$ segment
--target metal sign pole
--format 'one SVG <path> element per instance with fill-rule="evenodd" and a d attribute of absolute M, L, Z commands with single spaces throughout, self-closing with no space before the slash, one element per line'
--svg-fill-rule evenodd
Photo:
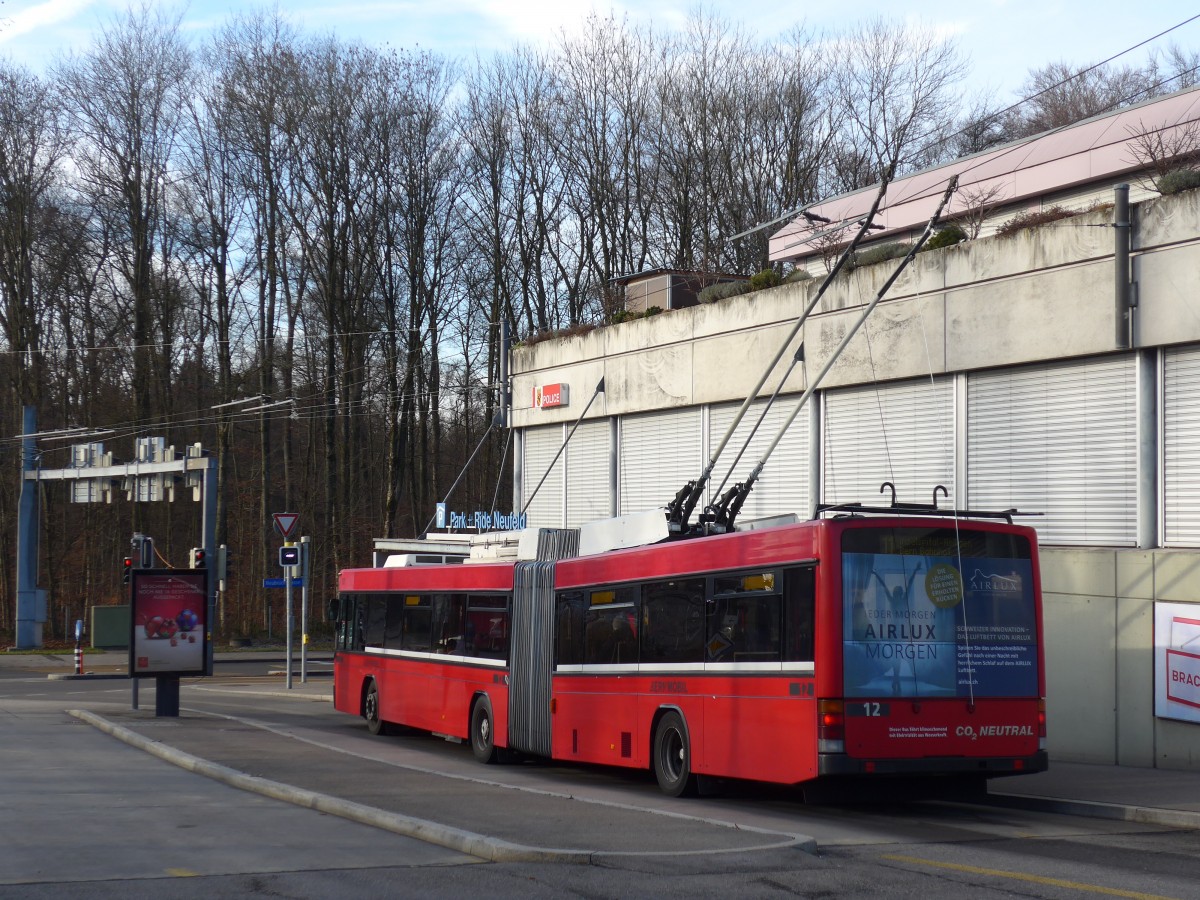
<path fill-rule="evenodd" d="M 300 543 L 301 574 L 302 578 L 301 593 L 301 623 L 300 678 L 301 684 L 307 684 L 307 672 L 306 668 L 307 656 L 307 648 L 309 640 L 308 626 L 309 608 L 309 554 L 311 549 L 309 536 L 301 536 Z"/>
<path fill-rule="evenodd" d="M 292 670 L 293 648 L 294 622 L 292 584 L 292 565 L 284 566 L 286 598 L 286 614 L 287 618 L 286 629 L 286 686 L 287 690 L 292 690 Z"/>

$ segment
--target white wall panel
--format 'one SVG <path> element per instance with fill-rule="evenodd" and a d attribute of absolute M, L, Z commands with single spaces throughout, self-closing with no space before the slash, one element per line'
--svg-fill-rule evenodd
<path fill-rule="evenodd" d="M 610 457 L 609 420 L 594 420 L 580 423 L 567 445 L 567 527 L 576 527 L 585 522 L 611 516 Z"/>
<path fill-rule="evenodd" d="M 563 527 L 565 452 L 550 469 L 551 462 L 561 448 L 564 432 L 561 424 L 526 429 L 524 433 L 523 490 L 522 507 L 527 503 L 527 523 L 529 527 Z M 544 482 L 537 488 L 545 474 Z"/>
<path fill-rule="evenodd" d="M 738 516 L 739 522 L 786 513 L 795 513 L 805 519 L 809 513 L 808 417 L 802 409 L 772 454 Z M 710 503 L 723 479 L 727 489 L 747 477 L 794 408 L 798 396 L 786 396 L 777 400 L 758 427 L 732 473 L 730 469 L 762 414 L 766 401 L 758 401 L 751 405 L 717 463 L 709 487 L 708 496 Z M 723 404 L 709 408 L 709 452 L 715 451 L 734 419 L 741 404 Z"/>
<path fill-rule="evenodd" d="M 823 407 L 823 503 L 861 502 L 871 504 L 890 503 L 891 493 L 879 491 L 884 482 L 895 484 L 898 501 L 931 504 L 937 484 L 945 487 L 949 497 L 938 496 L 939 507 L 951 508 L 955 505 L 954 460 L 954 417 L 953 380 L 945 378 L 888 383 L 826 392 Z"/>
<path fill-rule="evenodd" d="M 1008 509 L 1045 513 L 1028 521 L 1046 544 L 1132 546 L 1136 544 L 1136 381 L 1133 355 L 1126 355 L 971 374 L 968 379 L 968 462 L 969 506 L 974 509 Z"/>
<path fill-rule="evenodd" d="M 696 478 L 702 470 L 701 448 L 702 438 L 700 407 L 623 417 L 620 421 L 619 475 L 620 489 L 620 515 L 626 515 L 666 506 L 687 480 Z"/>
<path fill-rule="evenodd" d="M 1164 542 L 1167 546 L 1200 546 L 1200 346 L 1167 350 L 1164 360 L 1163 387 L 1163 498 L 1165 527 Z"/>

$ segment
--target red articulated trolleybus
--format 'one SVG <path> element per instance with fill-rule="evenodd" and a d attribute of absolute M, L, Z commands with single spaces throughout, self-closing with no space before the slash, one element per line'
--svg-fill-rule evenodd
<path fill-rule="evenodd" d="M 520 532 L 514 557 L 502 560 L 493 535 L 478 535 L 482 561 L 345 570 L 332 613 L 338 624 L 334 669 L 336 709 L 365 717 L 374 733 L 394 723 L 468 741 L 482 763 L 517 752 L 573 762 L 651 769 L 670 796 L 694 792 L 700 776 L 804 785 L 806 796 L 847 777 L 933 776 L 958 786 L 1047 768 L 1040 575 L 1035 532 L 1002 513 L 937 510 L 937 486 L 932 505 L 895 503 L 885 508 L 853 504 L 821 508 L 811 521 L 734 529 L 735 518 L 775 446 L 856 332 L 930 235 L 957 184 L 953 178 L 923 233 L 825 361 L 749 476 L 707 506 L 697 525 L 688 524 L 722 451 L 825 290 L 871 225 L 888 184 L 885 178 L 870 211 L 768 365 L 698 479 L 687 483 L 664 510 L 563 530 Z M 779 384 L 804 359 L 801 342 Z"/>
<path fill-rule="evenodd" d="M 372 733 L 398 724 L 469 742 L 476 757 L 487 764 L 518 753 L 574 762 L 652 769 L 667 795 L 692 793 L 699 775 L 821 787 L 848 777 L 937 776 L 981 786 L 990 777 L 1046 769 L 1041 596 L 1036 535 L 1006 515 L 882 510 L 852 505 L 827 509 L 815 520 L 598 552 L 545 549 L 571 532 L 542 530 L 538 558 L 344 570 L 331 612 L 337 621 L 335 708 L 365 718 Z"/>

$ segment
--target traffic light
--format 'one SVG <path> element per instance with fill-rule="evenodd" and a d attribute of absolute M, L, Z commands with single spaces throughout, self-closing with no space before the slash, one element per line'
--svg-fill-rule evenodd
<path fill-rule="evenodd" d="M 300 548 L 297 546 L 283 546 L 279 548 L 279 565 L 283 567 L 299 566 L 300 556 Z"/>
<path fill-rule="evenodd" d="M 123 574 L 122 578 L 123 584 L 129 585 L 131 579 L 131 573 L 134 566 L 134 558 L 128 556 L 123 558 Z"/>
<path fill-rule="evenodd" d="M 205 568 L 206 562 L 206 554 L 204 548 L 192 548 L 190 560 L 192 569 L 200 569 Z"/>
<path fill-rule="evenodd" d="M 152 568 L 154 564 L 154 555 L 153 540 L 150 536 L 139 533 L 134 533 L 131 543 L 131 548 L 134 554 L 134 568 Z"/>

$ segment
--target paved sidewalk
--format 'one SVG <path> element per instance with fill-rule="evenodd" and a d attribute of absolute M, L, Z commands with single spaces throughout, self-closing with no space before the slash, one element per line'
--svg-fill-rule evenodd
<path fill-rule="evenodd" d="M 1058 813 L 1124 820 L 1171 827 L 1200 829 L 1200 772 L 1196 772 L 1059 762 L 1051 758 L 1049 770 L 1043 773 L 992 780 L 989 795 L 997 803 Z"/>

